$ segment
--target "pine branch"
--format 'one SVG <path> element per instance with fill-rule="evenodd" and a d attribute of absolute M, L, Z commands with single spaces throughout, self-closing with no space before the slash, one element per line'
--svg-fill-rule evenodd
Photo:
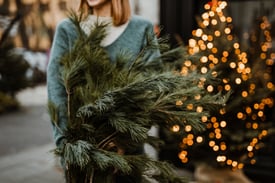
<path fill-rule="evenodd" d="M 161 49 L 167 61 L 178 58 L 177 65 L 185 50 L 179 49 L 169 52 L 168 45 L 163 44 L 159 45 L 150 33 L 147 34 L 147 44 L 133 62 L 127 61 L 133 59 L 133 55 L 122 51 L 118 56 L 114 64 L 110 63 L 110 59 L 106 51 L 100 46 L 100 42 L 104 38 L 106 25 L 97 23 L 89 35 L 84 34 L 79 24 L 81 19 L 77 16 L 70 17 L 77 28 L 79 36 L 72 50 L 61 59 L 63 70 L 62 74 L 68 98 L 69 122 L 67 128 L 64 132 L 64 138 L 67 140 L 62 147 L 57 148 L 57 154 L 63 157 L 65 161 L 71 168 L 68 175 L 72 180 L 77 179 L 72 172 L 78 167 L 85 172 L 85 176 L 89 176 L 91 181 L 96 180 L 101 180 L 98 176 L 113 173 L 117 171 L 127 175 L 135 175 L 151 169 L 161 172 L 152 178 L 159 180 L 163 183 L 175 183 L 184 181 L 175 174 L 172 167 L 165 163 L 152 160 L 148 157 L 137 155 L 128 156 L 123 152 L 133 152 L 139 147 L 148 142 L 157 146 L 161 143 L 161 139 L 149 137 L 148 132 L 153 125 L 158 125 L 162 128 L 170 128 L 173 124 L 178 124 L 183 127 L 189 124 L 195 129 L 202 129 L 201 117 L 209 114 L 210 106 L 219 106 L 225 102 L 219 93 L 215 96 L 208 93 L 200 84 L 202 75 L 195 71 L 185 76 L 174 70 L 176 64 L 171 61 L 171 66 L 167 67 L 159 62 L 160 57 L 154 61 L 148 62 L 144 56 L 147 50 Z M 57 118 L 56 113 L 59 109 L 52 107 L 51 112 L 53 121 Z M 205 109 L 200 112 L 195 111 L 197 106 L 201 106 Z M 177 106 L 176 101 L 183 101 L 183 105 Z M 194 108 L 188 110 L 188 104 L 193 104 Z M 200 96 L 200 100 L 195 99 L 196 94 Z"/>
<path fill-rule="evenodd" d="M 64 158 L 65 162 L 71 165 L 75 165 L 81 168 L 81 169 L 85 169 L 91 162 L 92 161 L 91 158 L 90 153 L 93 148 L 94 150 L 94 147 L 90 144 L 84 141 L 80 140 L 79 140 L 74 143 L 66 143 L 64 147 Z"/>

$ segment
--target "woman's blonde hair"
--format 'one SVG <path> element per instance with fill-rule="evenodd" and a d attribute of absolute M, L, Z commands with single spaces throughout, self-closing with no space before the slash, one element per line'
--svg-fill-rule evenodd
<path fill-rule="evenodd" d="M 113 19 L 113 22 L 114 26 L 118 26 L 123 24 L 127 22 L 129 19 L 131 15 L 131 10 L 129 0 L 110 0 L 111 2 L 111 15 Z M 81 0 L 80 3 L 78 11 L 79 10 L 82 14 L 83 12 L 84 17 L 88 16 L 91 12 L 92 14 L 92 8 L 90 8 L 87 2 L 87 0 Z"/>

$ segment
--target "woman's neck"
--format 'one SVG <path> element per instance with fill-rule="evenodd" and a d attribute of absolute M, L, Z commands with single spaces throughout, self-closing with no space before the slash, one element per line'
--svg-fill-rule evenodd
<path fill-rule="evenodd" d="M 93 15 L 104 17 L 111 17 L 111 3 L 108 3 L 108 1 L 103 5 L 98 7 L 94 7 L 93 10 Z"/>

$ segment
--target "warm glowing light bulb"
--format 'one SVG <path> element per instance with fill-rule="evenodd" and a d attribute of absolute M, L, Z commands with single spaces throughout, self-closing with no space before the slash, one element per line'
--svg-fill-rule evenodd
<path fill-rule="evenodd" d="M 234 47 L 235 49 L 239 49 L 240 46 L 239 43 L 234 43 Z"/>
<path fill-rule="evenodd" d="M 232 22 L 232 18 L 231 17 L 227 17 L 227 22 L 230 23 Z"/>
<path fill-rule="evenodd" d="M 244 168 L 244 164 L 243 163 L 239 163 L 237 168 L 239 169 L 243 169 Z"/>
<path fill-rule="evenodd" d="M 208 35 L 208 41 L 213 41 L 213 36 L 212 35 Z"/>
<path fill-rule="evenodd" d="M 267 84 L 267 88 L 271 89 L 274 88 L 274 84 L 272 82 L 268 82 Z"/>
<path fill-rule="evenodd" d="M 219 146 L 217 145 L 216 144 L 213 148 L 214 151 L 218 151 L 219 150 Z"/>
<path fill-rule="evenodd" d="M 232 164 L 233 167 L 235 167 L 239 164 L 238 163 L 237 161 L 233 161 Z"/>
<path fill-rule="evenodd" d="M 266 62 L 267 65 L 270 66 L 274 65 L 274 60 L 272 59 L 267 59 Z"/>
<path fill-rule="evenodd" d="M 227 2 L 225 1 L 221 1 L 220 6 L 220 8 L 224 9 L 227 5 Z"/>
<path fill-rule="evenodd" d="M 240 62 L 239 64 L 238 62 L 238 66 L 242 71 L 245 67 L 245 64 L 244 64 Z"/>
<path fill-rule="evenodd" d="M 208 4 L 205 4 L 204 7 L 207 11 L 208 10 L 212 7 Z"/>
<path fill-rule="evenodd" d="M 207 47 L 208 49 L 212 49 L 213 47 L 213 43 L 209 42 L 211 43 L 207 43 Z"/>
<path fill-rule="evenodd" d="M 251 158 L 255 155 L 254 154 L 253 152 L 248 152 L 248 157 Z"/>
<path fill-rule="evenodd" d="M 189 46 L 191 47 L 195 47 L 197 43 L 195 39 L 189 39 Z"/>
<path fill-rule="evenodd" d="M 258 114 L 259 117 L 263 117 L 264 116 L 264 112 L 263 111 L 259 111 Z"/>
<path fill-rule="evenodd" d="M 188 132 L 190 132 L 192 130 L 192 126 L 190 125 L 186 125 L 185 127 L 185 131 Z"/>
<path fill-rule="evenodd" d="M 219 123 L 215 122 L 217 123 L 214 123 L 213 126 L 214 128 L 218 128 L 219 127 Z"/>
<path fill-rule="evenodd" d="M 267 130 L 263 130 L 262 133 L 263 136 L 265 136 L 269 133 L 268 132 Z"/>
<path fill-rule="evenodd" d="M 206 74 L 208 70 L 207 67 L 202 67 L 201 69 L 201 73 Z"/>
<path fill-rule="evenodd" d="M 206 34 L 203 34 L 202 36 L 202 40 L 205 41 L 207 41 L 208 37 Z"/>
<path fill-rule="evenodd" d="M 195 34 L 196 34 L 197 37 L 201 37 L 203 33 L 203 30 L 201 29 L 197 29 Z"/>
<path fill-rule="evenodd" d="M 227 160 L 227 165 L 231 165 L 233 161 L 230 159 Z"/>
<path fill-rule="evenodd" d="M 200 61 L 203 63 L 207 63 L 208 62 L 208 58 L 206 56 L 202 56 L 204 57 L 201 57 Z"/>
<path fill-rule="evenodd" d="M 203 111 L 203 107 L 199 106 L 198 106 L 196 110 L 198 113 L 204 112 Z"/>
<path fill-rule="evenodd" d="M 217 25 L 217 23 L 218 23 L 216 19 L 212 19 L 214 20 L 211 20 L 211 24 L 213 25 Z"/>
<path fill-rule="evenodd" d="M 202 116 L 201 119 L 202 122 L 207 122 L 208 121 L 208 117 L 206 116 Z"/>
<path fill-rule="evenodd" d="M 219 15 L 223 12 L 222 11 L 220 7 L 217 7 L 216 9 L 216 13 L 217 11 Z"/>
<path fill-rule="evenodd" d="M 197 143 L 202 143 L 203 141 L 203 137 L 199 136 L 196 138 Z"/>
<path fill-rule="evenodd" d="M 232 69 L 236 68 L 236 66 L 237 66 L 235 62 L 232 62 L 229 64 Z"/>
<path fill-rule="evenodd" d="M 242 97 L 244 97 L 244 98 L 248 96 L 248 92 L 247 91 L 243 91 L 242 93 Z"/>
<path fill-rule="evenodd" d="M 182 163 L 187 163 L 188 162 L 188 158 L 183 158 L 185 159 L 181 159 Z"/>
<path fill-rule="evenodd" d="M 247 114 L 251 114 L 252 110 L 250 107 L 246 107 L 246 112 Z"/>
<path fill-rule="evenodd" d="M 217 162 L 225 162 L 226 160 L 226 156 L 217 156 L 217 160 L 216 158 Z"/>
<path fill-rule="evenodd" d="M 232 87 L 228 84 L 227 83 L 224 87 L 226 91 L 229 91 L 231 88 Z"/>
<path fill-rule="evenodd" d="M 222 128 L 226 127 L 226 121 L 222 121 L 221 120 L 220 125 Z"/>
<path fill-rule="evenodd" d="M 258 139 L 257 138 L 253 138 L 252 143 L 254 144 L 258 143 Z"/>
<path fill-rule="evenodd" d="M 192 146 L 194 144 L 193 139 L 192 141 L 191 139 L 187 141 L 187 145 L 190 146 Z"/>
<path fill-rule="evenodd" d="M 264 60 L 265 58 L 266 60 L 267 55 L 266 57 L 266 53 L 261 53 L 260 56 L 260 58 Z"/>
<path fill-rule="evenodd" d="M 223 53 L 222 53 L 224 57 L 228 57 L 229 55 L 228 51 L 223 51 Z"/>
<path fill-rule="evenodd" d="M 258 129 L 258 123 L 253 123 L 252 126 L 253 129 Z"/>
<path fill-rule="evenodd" d="M 202 14 L 202 18 L 204 19 L 208 19 L 209 18 L 209 14 L 206 12 Z"/>
<path fill-rule="evenodd" d="M 203 23 L 204 26 L 208 26 L 209 25 L 209 21 L 208 20 L 204 20 Z"/>
<path fill-rule="evenodd" d="M 201 50 L 206 50 L 206 48 L 207 48 L 205 44 L 200 44 L 202 45 L 199 45 Z"/>
<path fill-rule="evenodd" d="M 214 77 L 217 77 L 218 76 L 218 72 L 216 71 L 214 71 L 210 74 Z"/>
<path fill-rule="evenodd" d="M 247 67 L 249 68 L 245 68 L 245 72 L 248 74 L 251 73 L 251 68 Z"/>
<path fill-rule="evenodd" d="M 189 139 L 193 139 L 194 137 L 194 135 L 192 134 L 188 134 L 187 137 Z"/>
<path fill-rule="evenodd" d="M 213 62 L 214 64 L 218 64 L 219 60 L 217 58 L 213 58 Z"/>
<path fill-rule="evenodd" d="M 221 16 L 220 18 L 221 22 L 225 22 L 226 21 L 226 17 L 225 16 Z"/>
<path fill-rule="evenodd" d="M 176 101 L 176 105 L 179 106 L 183 105 L 183 102 L 181 100 L 177 100 L 179 101 Z"/>
<path fill-rule="evenodd" d="M 210 11 L 209 14 L 210 17 L 212 17 L 216 14 L 212 11 Z"/>
<path fill-rule="evenodd" d="M 220 147 L 221 150 L 224 151 L 228 148 L 227 147 L 225 144 L 221 144 Z"/>
<path fill-rule="evenodd" d="M 201 95 L 200 94 L 196 94 L 198 95 L 195 95 L 194 99 L 195 97 L 195 100 L 200 100 L 201 99 Z"/>
<path fill-rule="evenodd" d="M 181 151 L 178 156 L 180 159 L 185 159 L 188 153 L 187 151 Z"/>
<path fill-rule="evenodd" d="M 256 88 L 256 85 L 252 83 L 251 85 L 250 83 L 250 89 L 253 90 Z"/>
<path fill-rule="evenodd" d="M 222 59 L 222 62 L 226 63 L 227 62 L 227 58 L 226 57 L 222 57 L 221 61 Z"/>
<path fill-rule="evenodd" d="M 247 149 L 247 151 L 253 151 L 253 146 L 248 146 Z"/>
<path fill-rule="evenodd" d="M 209 141 L 209 145 L 210 147 L 214 147 L 215 145 L 215 141 Z"/>
<path fill-rule="evenodd" d="M 180 74 L 183 75 L 187 75 L 189 70 L 187 67 L 182 67 L 181 70 Z"/>
<path fill-rule="evenodd" d="M 215 134 L 212 132 L 209 133 L 209 138 L 212 139 L 215 137 Z"/>
<path fill-rule="evenodd" d="M 180 128 L 180 126 L 179 125 L 175 125 L 172 127 L 172 131 L 175 132 L 179 132 Z"/>
<path fill-rule="evenodd" d="M 239 78 L 236 78 L 235 80 L 236 84 L 241 84 L 242 82 L 243 81 Z"/>
<path fill-rule="evenodd" d="M 253 158 L 250 162 L 252 165 L 256 163 L 256 160 L 254 159 Z"/>
<path fill-rule="evenodd" d="M 214 53 L 214 54 L 218 52 L 218 49 L 214 47 L 214 48 L 211 49 L 212 53 Z"/>
<path fill-rule="evenodd" d="M 237 114 L 237 118 L 240 119 L 241 119 L 245 116 L 244 115 L 242 112 L 238 112 Z"/>
<path fill-rule="evenodd" d="M 230 42 L 231 41 L 233 40 L 233 36 L 232 35 L 228 35 L 227 38 Z M 235 54 L 239 54 L 239 50 L 234 51 L 237 53 Z"/>
<path fill-rule="evenodd" d="M 220 134 L 216 134 L 216 139 L 221 139 L 222 135 L 219 133 Z"/>
<path fill-rule="evenodd" d="M 193 106 L 194 108 L 193 104 L 188 104 L 187 107 L 188 110 L 193 110 Z"/>
<path fill-rule="evenodd" d="M 208 85 L 210 86 L 207 86 L 207 91 L 209 92 L 213 92 L 214 91 L 214 87 L 212 85 Z"/>
<path fill-rule="evenodd" d="M 193 63 L 189 60 L 186 60 L 184 63 L 185 66 L 190 67 L 192 64 Z"/>
<path fill-rule="evenodd" d="M 216 134 L 221 133 L 221 129 L 218 128 L 214 130 Z"/>
<path fill-rule="evenodd" d="M 214 32 L 215 37 L 216 36 L 217 37 L 221 36 L 221 32 L 217 30 Z"/>
<path fill-rule="evenodd" d="M 230 34 L 231 33 L 231 29 L 229 28 L 225 28 L 224 31 L 226 34 Z"/>
<path fill-rule="evenodd" d="M 214 123 L 218 120 L 217 119 L 214 115 L 213 118 L 212 116 L 210 120 L 213 124 Z"/>

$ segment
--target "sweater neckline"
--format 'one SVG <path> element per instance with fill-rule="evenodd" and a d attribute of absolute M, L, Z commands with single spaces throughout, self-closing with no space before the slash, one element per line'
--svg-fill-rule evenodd
<path fill-rule="evenodd" d="M 97 16 L 95 15 L 88 15 L 86 19 L 87 20 L 83 20 L 89 22 L 90 21 L 95 22 L 96 21 L 110 23 L 112 22 L 112 17 Z"/>
<path fill-rule="evenodd" d="M 112 22 L 112 17 L 105 17 L 93 15 L 88 15 L 85 20 L 84 19 L 81 23 L 81 27 L 87 35 L 88 34 L 90 33 L 90 31 L 94 25 L 95 22 L 107 24 L 107 36 L 102 40 L 101 45 L 101 46 L 106 47 L 110 46 L 120 39 L 120 37 L 124 34 L 128 27 L 129 22 L 130 24 L 131 18 L 129 21 L 122 25 L 118 26 L 114 26 Z"/>
<path fill-rule="evenodd" d="M 126 24 L 126 26 L 122 33 L 112 42 L 110 44 L 103 46 L 106 48 L 110 47 L 120 40 L 121 37 L 124 37 L 124 33 L 125 35 L 126 33 L 127 32 L 132 21 L 131 22 L 131 18 Z"/>

